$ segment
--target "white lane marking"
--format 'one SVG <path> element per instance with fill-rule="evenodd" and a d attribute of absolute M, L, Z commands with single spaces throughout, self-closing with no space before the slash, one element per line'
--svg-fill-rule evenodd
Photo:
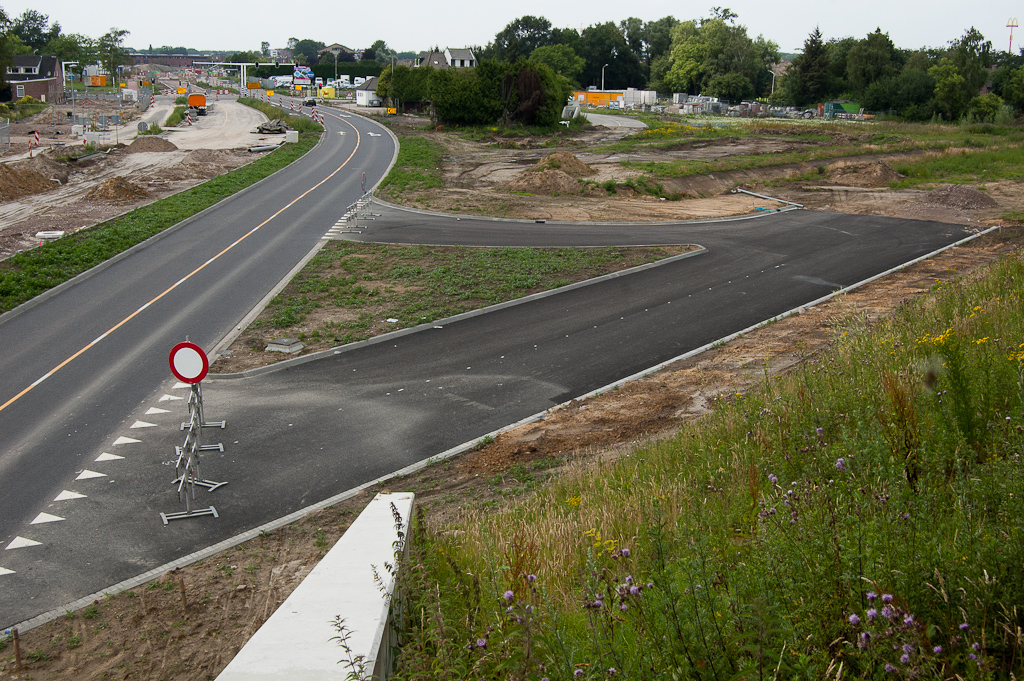
<path fill-rule="evenodd" d="M 138 429 L 143 428 L 156 427 L 156 424 L 151 423 L 142 421 L 138 420 L 130 426 L 130 429 Z"/>
<path fill-rule="evenodd" d="M 152 303 L 153 302 L 148 302 L 141 307 L 136 311 L 141 312 L 147 309 Z"/>
<path fill-rule="evenodd" d="M 0 567 L 0 576 L 2 576 L 10 574 L 15 574 L 15 571 L 6 568 Z"/>
<path fill-rule="evenodd" d="M 117 460 L 121 460 L 125 458 L 125 457 L 112 454 L 104 452 L 100 456 L 95 459 L 96 462 L 108 461 Z"/>
<path fill-rule="evenodd" d="M 108 335 L 105 333 L 99 336 L 90 343 L 90 345 L 94 345 L 102 340 Z"/>
<path fill-rule="evenodd" d="M 141 440 L 131 438 L 122 436 L 113 441 L 113 445 L 117 445 L 137 443 L 141 442 Z"/>
<path fill-rule="evenodd" d="M 35 387 L 41 383 L 49 377 L 52 374 L 48 373 L 43 376 L 32 383 L 31 387 Z"/>
<path fill-rule="evenodd" d="M 81 474 L 75 478 L 76 481 L 97 478 L 103 477 L 107 477 L 106 474 L 101 473 L 93 471 L 87 469 L 83 470 Z"/>
<path fill-rule="evenodd" d="M 159 408 L 155 407 L 151 407 L 144 415 L 154 415 L 166 413 L 170 413 L 169 410 Z M 180 397 L 176 399 L 181 399 Z"/>
<path fill-rule="evenodd" d="M 72 491 L 64 490 L 55 498 L 54 497 L 54 501 L 60 501 L 76 499 L 81 498 L 86 498 L 86 495 L 77 493 Z"/>
<path fill-rule="evenodd" d="M 18 536 L 4 549 L 8 550 L 39 545 L 42 543 L 37 541 Z"/>
<path fill-rule="evenodd" d="M 30 522 L 30 525 L 41 524 L 61 521 L 65 518 L 53 515 L 44 512 L 38 514 L 34 520 Z"/>
<path fill-rule="evenodd" d="M 162 402 L 166 401 L 183 400 L 184 398 L 177 396 L 166 394 L 161 397 L 158 401 Z"/>

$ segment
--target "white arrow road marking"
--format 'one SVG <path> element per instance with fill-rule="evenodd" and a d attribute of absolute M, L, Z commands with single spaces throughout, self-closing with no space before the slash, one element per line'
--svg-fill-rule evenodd
<path fill-rule="evenodd" d="M 379 137 L 382 135 L 378 133 L 369 132 L 368 135 L 372 137 Z"/>
<path fill-rule="evenodd" d="M 104 452 L 94 461 L 98 462 L 124 459 L 124 457 Z"/>
<path fill-rule="evenodd" d="M 181 382 L 176 382 L 174 386 L 172 386 L 172 389 L 190 388 L 191 386 L 188 384 Z"/>
<path fill-rule="evenodd" d="M 0 568 L 0 576 L 2 576 L 10 574 L 15 574 L 15 571 L 1 567 Z"/>
<path fill-rule="evenodd" d="M 167 410 L 155 407 L 152 407 L 144 414 L 149 415 L 155 415 L 165 413 L 169 413 L 169 410 Z M 175 398 L 178 399 L 183 399 L 181 398 Z"/>
<path fill-rule="evenodd" d="M 183 400 L 184 398 L 177 396 L 166 394 L 157 400 L 161 402 L 166 401 Z"/>
<path fill-rule="evenodd" d="M 143 428 L 156 427 L 156 424 L 151 423 L 142 421 L 138 420 L 130 426 L 130 429 L 136 429 Z"/>
<path fill-rule="evenodd" d="M 50 514 L 43 512 L 45 513 L 39 513 L 35 519 L 29 523 L 32 525 L 63 521 L 65 518 Z"/>
<path fill-rule="evenodd" d="M 53 500 L 55 501 L 59 501 L 76 499 L 81 498 L 86 498 L 86 495 L 77 493 L 72 491 L 64 490 Z"/>
<path fill-rule="evenodd" d="M 343 131 L 339 131 L 337 134 L 341 136 L 344 136 L 346 133 Z"/>
<path fill-rule="evenodd" d="M 113 445 L 129 444 L 134 443 L 138 443 L 142 441 L 140 440 L 127 437 L 121 436 L 114 441 Z"/>
<path fill-rule="evenodd" d="M 4 549 L 8 550 L 39 545 L 42 543 L 37 541 L 18 536 Z"/>
<path fill-rule="evenodd" d="M 98 472 L 91 471 L 86 469 L 82 471 L 82 473 L 74 480 L 83 480 L 102 477 L 107 477 L 106 475 Z"/>

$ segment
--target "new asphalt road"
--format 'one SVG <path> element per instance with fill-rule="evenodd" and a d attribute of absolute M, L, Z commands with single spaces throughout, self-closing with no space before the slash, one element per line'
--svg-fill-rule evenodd
<path fill-rule="evenodd" d="M 513 245 L 701 244 L 705 252 L 530 300 L 427 325 L 242 376 L 209 379 L 203 383 L 207 420 L 227 420 L 225 429 L 203 429 L 203 442 L 224 444 L 203 458 L 203 477 L 228 485 L 197 495 L 198 506 L 214 505 L 219 513 L 162 524 L 159 513 L 181 510 L 171 484 L 174 445 L 180 444 L 186 390 L 167 378 L 166 351 L 186 334 L 209 349 L 283 271 L 253 261 L 301 237 L 283 234 L 220 267 L 205 287 L 187 281 L 143 311 L 124 326 L 154 327 L 135 342 L 128 340 L 107 351 L 102 341 L 0 413 L 0 419 L 17 427 L 17 437 L 2 436 L 2 533 L 19 547 L 0 551 L 0 566 L 14 572 L 0 576 L 0 620 L 4 625 L 32 617 L 417 462 L 968 236 L 958 225 L 790 210 L 747 220 L 650 225 L 582 225 L 453 218 L 377 206 L 377 219 L 362 223 L 353 238 L 401 243 Z M 123 296 L 130 299 L 107 319 L 90 326 L 84 337 L 95 337 L 210 257 L 208 252 L 164 274 L 163 258 L 189 253 L 189 243 L 168 237 L 124 260 L 125 274 L 90 292 L 108 302 L 91 313 L 90 293 L 71 287 L 59 296 L 74 296 L 48 328 L 43 317 L 13 337 L 7 329 L 25 313 L 0 325 L 7 345 L 39 346 L 88 321 Z M 281 206 L 259 189 L 244 196 L 240 206 L 264 215 Z M 21 370 L 15 361 L 2 375 L 4 385 L 29 385 L 38 369 Z M 236 290 L 260 289 L 229 312 L 221 301 Z M 76 340 L 42 362 L 47 366 L 83 346 Z M 325 213 L 308 213 L 322 235 L 331 224 Z M 143 265 L 131 262 L 149 251 L 159 256 Z M 291 179 L 292 194 L 312 177 Z M 41 513 L 63 520 L 31 524 Z M 147 290 L 147 273 L 163 277 Z M 296 254 L 310 247 L 307 231 Z M 21 349 L 19 356 L 27 364 L 32 349 Z"/>
<path fill-rule="evenodd" d="M 318 243 L 320 237 L 361 194 L 361 183 L 371 186 L 386 172 L 396 150 L 392 137 L 371 121 L 339 112 L 326 112 L 327 132 L 318 147 L 288 168 L 52 294 L 0 316 L 0 514 L 0 625 L 8 625 L 83 592 L 82 587 L 135 571 L 153 560 L 145 556 L 147 540 L 132 534 L 137 530 L 109 525 L 101 506 L 105 497 L 113 505 L 135 506 L 128 479 L 110 469 L 110 460 L 95 462 L 104 452 L 118 457 L 124 453 L 111 447 L 110 433 L 133 424 L 126 421 L 169 377 L 167 355 L 172 345 L 187 338 L 210 350 Z M 124 540 L 112 564 L 101 556 L 116 538 Z M 86 487 L 77 478 L 87 469 L 106 475 Z M 54 583 L 40 583 L 37 574 L 56 574 Z M 99 570 L 101 578 L 81 581 L 80 575 Z M 87 515 L 89 522 L 72 522 L 78 513 Z M 166 502 L 177 505 L 173 494 Z"/>

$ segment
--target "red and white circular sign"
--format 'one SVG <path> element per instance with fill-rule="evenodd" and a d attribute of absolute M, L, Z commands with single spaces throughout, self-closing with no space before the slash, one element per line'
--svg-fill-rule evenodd
<path fill-rule="evenodd" d="M 190 342 L 181 342 L 173 347 L 169 356 L 169 362 L 170 368 L 175 377 L 182 382 L 191 384 L 200 382 L 207 374 L 209 367 L 209 363 L 206 353 L 197 345 Z"/>

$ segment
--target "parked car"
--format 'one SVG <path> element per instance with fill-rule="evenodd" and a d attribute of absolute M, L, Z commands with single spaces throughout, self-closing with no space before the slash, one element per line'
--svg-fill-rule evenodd
<path fill-rule="evenodd" d="M 310 98 L 312 97 L 308 98 L 303 99 L 303 105 L 313 107 L 317 106 L 317 102 L 316 98 Z"/>

